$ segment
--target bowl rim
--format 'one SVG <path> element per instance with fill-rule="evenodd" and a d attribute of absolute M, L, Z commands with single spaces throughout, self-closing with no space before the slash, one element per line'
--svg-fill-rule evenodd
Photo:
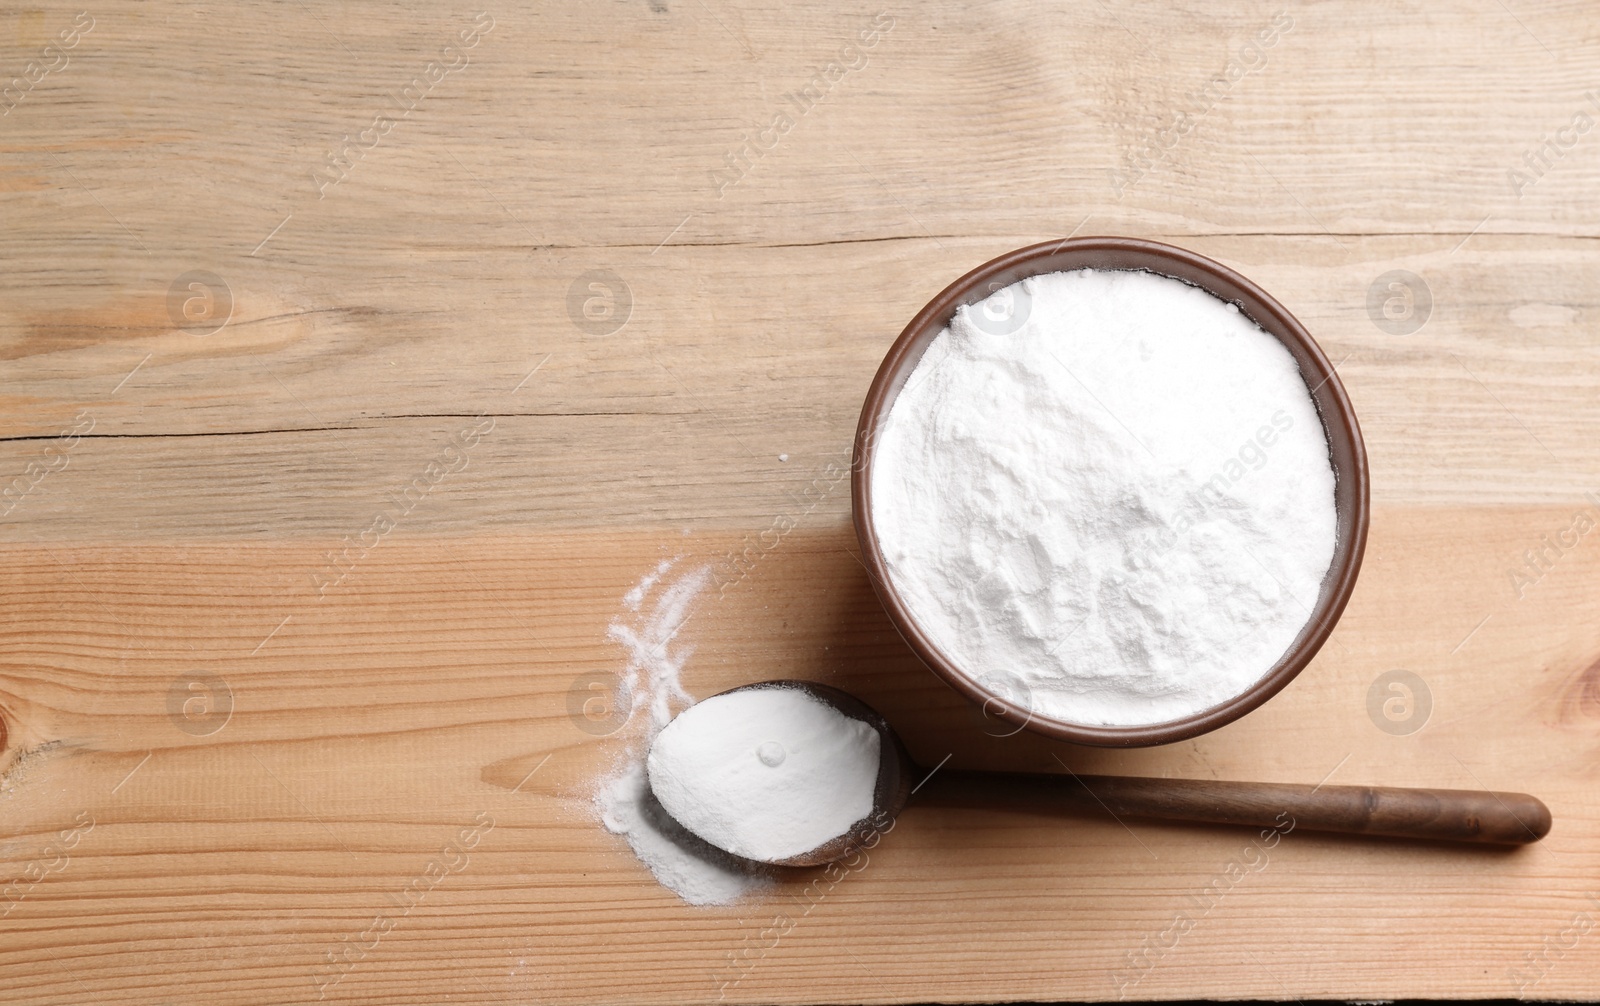
<path fill-rule="evenodd" d="M 1279 692 L 1307 666 L 1331 634 L 1351 596 L 1363 558 L 1370 515 L 1370 481 L 1366 453 L 1354 410 L 1336 371 L 1306 328 L 1276 299 L 1243 275 L 1205 256 L 1180 247 L 1140 238 L 1094 236 L 1042 242 L 1010 251 L 976 267 L 947 286 L 913 317 L 891 346 L 871 383 L 858 423 L 852 457 L 851 484 L 853 521 L 870 581 L 896 629 L 922 662 L 954 689 L 999 718 L 1034 733 L 1077 744 L 1107 747 L 1149 746 L 1177 742 L 1214 730 L 1247 714 Z M 1185 717 L 1150 725 L 1114 726 L 1070 722 L 1035 713 L 979 685 L 929 640 L 893 586 L 871 518 L 871 467 L 879 428 L 917 362 L 960 305 L 979 302 L 993 292 L 1029 276 L 1088 268 L 1146 271 L 1187 282 L 1237 306 L 1261 328 L 1284 344 L 1295 358 L 1324 428 L 1335 476 L 1336 548 L 1313 610 L 1284 655 L 1251 687 L 1224 702 Z M 1096 265 L 1095 259 L 1119 264 Z"/>

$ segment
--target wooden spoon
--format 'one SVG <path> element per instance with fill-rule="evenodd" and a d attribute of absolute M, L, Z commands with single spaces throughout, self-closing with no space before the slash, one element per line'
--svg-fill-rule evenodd
<path fill-rule="evenodd" d="M 1506 845 L 1528 844 L 1546 836 L 1553 822 L 1548 808 L 1531 794 L 1460 790 L 1282 784 L 1043 773 L 976 772 L 940 768 L 930 773 L 916 764 L 888 722 L 875 710 L 843 690 L 812 682 L 787 680 L 763 682 L 734 689 L 785 687 L 803 690 L 852 718 L 866 722 L 877 731 L 882 744 L 873 812 L 840 837 L 802 854 L 769 862 L 784 866 L 813 866 L 835 861 L 864 846 L 870 847 L 912 799 L 928 805 L 995 806 L 1015 810 L 1082 810 L 1091 813 L 1288 830 L 1299 829 L 1371 836 Z"/>

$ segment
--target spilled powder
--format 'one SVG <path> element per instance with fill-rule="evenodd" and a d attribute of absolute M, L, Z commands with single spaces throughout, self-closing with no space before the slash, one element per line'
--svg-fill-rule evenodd
<path fill-rule="evenodd" d="M 614 620 L 607 633 L 628 654 L 619 699 L 629 701 L 634 740 L 618 766 L 598 783 L 593 803 L 608 831 L 623 836 L 639 859 L 661 883 L 691 905 L 726 904 L 771 884 L 770 878 L 689 834 L 662 809 L 650 790 L 644 762 L 655 736 L 672 720 L 675 709 L 693 705 L 695 699 L 681 685 L 681 672 L 693 648 L 676 643 L 678 634 L 691 615 L 695 601 L 711 580 L 711 567 L 698 567 L 673 574 L 677 560 L 665 560 L 623 597 L 624 607 L 635 615 Z"/>

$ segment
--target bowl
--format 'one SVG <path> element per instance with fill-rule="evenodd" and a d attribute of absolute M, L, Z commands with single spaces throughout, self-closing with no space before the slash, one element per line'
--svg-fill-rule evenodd
<path fill-rule="evenodd" d="M 1362 560 L 1369 521 L 1369 476 L 1365 451 L 1354 411 L 1336 372 L 1304 326 L 1274 298 L 1244 276 L 1198 253 L 1152 241 L 1118 237 L 1086 237 L 1029 246 L 1004 254 L 972 270 L 939 293 L 908 324 L 888 352 L 871 385 L 861 415 L 854 447 L 852 478 L 853 520 L 870 579 L 893 624 L 917 656 L 944 681 L 992 714 L 1022 729 L 1068 742 L 1107 747 L 1149 746 L 1185 740 L 1225 725 L 1261 705 L 1288 684 L 1309 663 L 1331 633 L 1352 593 Z M 871 478 L 876 437 L 902 387 L 927 349 L 960 306 L 982 302 L 993 293 L 1029 276 L 1086 268 L 1143 271 L 1178 279 L 1234 304 L 1266 332 L 1280 341 L 1295 358 L 1322 422 L 1335 477 L 1336 547 L 1310 615 L 1288 650 L 1253 686 L 1223 703 L 1182 718 L 1152 725 L 1114 726 L 1071 722 L 1043 715 L 987 688 L 944 654 L 922 630 L 893 585 L 873 524 Z"/>

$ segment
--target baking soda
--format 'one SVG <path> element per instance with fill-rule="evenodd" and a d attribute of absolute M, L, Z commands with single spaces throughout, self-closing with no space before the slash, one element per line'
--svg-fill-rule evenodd
<path fill-rule="evenodd" d="M 643 762 L 631 760 L 619 773 L 607 779 L 597 798 L 603 825 L 611 832 L 625 836 L 634 853 L 658 881 L 691 905 L 728 904 L 770 883 L 769 879 L 698 839 L 670 817 L 652 795 Z"/>
<path fill-rule="evenodd" d="M 608 635 L 624 647 L 628 657 L 618 696 L 630 704 L 630 723 L 639 734 L 613 773 L 598 781 L 592 800 L 603 824 L 609 831 L 623 836 L 637 857 L 661 883 L 691 905 L 727 904 L 771 884 L 771 878 L 696 838 L 664 812 L 650 790 L 644 763 L 655 735 L 671 721 L 675 707 L 692 706 L 694 699 L 681 684 L 681 671 L 693 649 L 677 642 L 678 634 L 693 612 L 693 604 L 712 578 L 710 567 L 693 568 L 669 578 L 677 562 L 667 559 L 624 596 L 624 606 L 639 617 L 614 619 Z"/>
<path fill-rule="evenodd" d="M 737 690 L 712 697 L 684 711 L 656 737 L 647 763 L 651 789 L 672 817 L 715 846 L 749 859 L 776 862 L 806 853 L 840 837 L 873 812 L 882 741 L 873 726 L 845 714 L 802 689 L 778 685 Z"/>
<path fill-rule="evenodd" d="M 872 519 L 894 588 L 934 646 L 972 678 L 1046 716 L 1074 723 L 1128 726 L 1158 724 L 1201 712 L 1246 691 L 1281 658 L 1307 622 L 1335 550 L 1334 474 L 1322 422 L 1289 350 L 1230 304 L 1184 282 L 1144 272 L 1083 270 L 1025 278 L 976 305 L 962 307 L 928 348 L 881 425 L 871 476 Z"/>

